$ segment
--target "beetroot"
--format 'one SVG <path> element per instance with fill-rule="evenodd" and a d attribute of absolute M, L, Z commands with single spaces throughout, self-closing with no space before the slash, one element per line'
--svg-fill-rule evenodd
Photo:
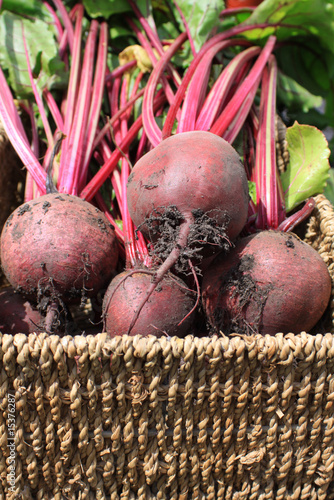
<path fill-rule="evenodd" d="M 326 265 L 318 253 L 311 247 L 292 234 L 268 230 L 240 239 L 228 255 L 219 255 L 204 273 L 202 285 L 203 306 L 209 321 L 216 331 L 227 333 L 260 333 L 264 334 L 309 332 L 321 318 L 325 311 L 331 295 L 331 279 Z"/>
<path fill-rule="evenodd" d="M 189 262 L 203 255 L 202 249 L 209 247 L 213 253 L 229 246 L 230 240 L 234 240 L 242 230 L 247 218 L 249 196 L 246 174 L 237 152 L 230 144 L 223 139 L 209 132 L 193 131 L 177 134 L 166 139 L 145 155 L 135 165 L 127 183 L 127 196 L 129 213 L 135 224 L 152 243 L 156 257 L 163 262 L 156 272 L 146 294 L 139 305 L 131 326 L 132 327 L 147 299 L 164 276 L 175 264 L 179 265 L 178 270 L 183 271 L 189 266 Z"/>
<path fill-rule="evenodd" d="M 36 308 L 20 295 L 14 292 L 13 288 L 9 286 L 0 290 L 0 331 L 5 334 L 15 334 L 19 333 L 26 334 L 43 331 L 44 318 Z"/>
<path fill-rule="evenodd" d="M 131 335 L 140 334 L 146 336 L 151 334 L 160 337 L 165 334 L 171 336 L 175 335 L 182 337 L 188 332 L 193 322 L 194 315 L 192 310 L 194 305 L 194 294 L 189 291 L 183 281 L 167 273 L 160 284 L 154 291 L 144 305 L 138 318 L 131 331 Z M 114 278 L 108 288 L 103 301 L 104 329 L 111 336 L 127 334 L 134 315 L 150 284 L 151 276 L 138 270 L 133 272 L 125 271 Z"/>
<path fill-rule="evenodd" d="M 1 261 L 4 272 L 11 285 L 28 297 L 39 298 L 50 297 L 51 301 L 59 296 L 66 302 L 79 297 L 91 297 L 107 286 L 114 272 L 118 257 L 118 248 L 113 227 L 99 209 L 75 196 L 56 192 L 48 194 L 32 200 L 18 207 L 8 218 L 1 235 Z"/>
<path fill-rule="evenodd" d="M 238 154 L 232 146 L 221 138 L 209 132 L 193 131 L 174 135 L 163 141 L 156 147 L 141 158 L 135 165 L 128 181 L 127 193 L 129 212 L 135 224 L 149 240 L 156 239 L 152 233 L 152 229 L 158 235 L 162 233 L 169 218 L 172 225 L 178 219 L 179 232 L 178 243 L 182 240 L 182 246 L 187 246 L 187 239 L 191 238 L 190 228 L 206 213 L 209 221 L 224 231 L 222 238 L 235 239 L 242 229 L 247 219 L 248 199 L 249 201 L 247 178 Z M 205 239 L 197 242 L 198 246 L 205 244 Z M 206 237 L 205 228 L 201 228 L 204 230 L 202 237 Z M 200 227 L 197 233 L 200 238 Z M 216 247 L 216 242 L 212 242 Z"/>

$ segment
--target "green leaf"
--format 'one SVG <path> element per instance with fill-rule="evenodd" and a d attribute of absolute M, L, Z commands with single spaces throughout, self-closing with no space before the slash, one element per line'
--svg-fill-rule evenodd
<path fill-rule="evenodd" d="M 285 75 L 280 71 L 278 72 L 277 87 L 277 96 L 279 100 L 285 104 L 291 111 L 292 109 L 301 111 L 306 113 L 312 108 L 316 108 L 321 106 L 323 100 L 321 96 L 317 96 L 312 94 L 306 89 L 292 78 L 286 75 Z"/>
<path fill-rule="evenodd" d="M 219 18 L 219 14 L 224 8 L 224 0 L 199 0 L 195 2 L 192 0 L 176 0 L 188 24 L 190 32 L 193 38 L 196 50 L 199 50 L 214 28 L 220 26 L 221 22 Z M 182 31 L 184 31 L 184 26 L 179 13 L 171 1 L 171 4 L 173 11 Z"/>
<path fill-rule="evenodd" d="M 124 2 L 117 0 L 83 0 L 84 7 L 89 15 L 94 18 L 101 17 L 108 19 L 111 15 L 119 13 L 127 12 L 131 11 L 131 9 L 126 1 Z"/>
<path fill-rule="evenodd" d="M 111 40 L 113 40 L 119 37 L 125 37 L 129 38 L 130 36 L 134 36 L 134 35 L 130 28 L 124 27 L 126 26 L 121 26 L 116 24 L 112 24 L 109 31 Z"/>
<path fill-rule="evenodd" d="M 53 21 L 52 17 L 50 13 L 43 3 L 39 0 L 3 0 L 2 5 L 1 11 L 7 10 L 22 16 L 28 16 L 39 19 L 44 20 L 47 22 L 51 22 Z"/>
<path fill-rule="evenodd" d="M 329 172 L 329 177 L 327 183 L 327 184 L 324 190 L 324 194 L 326 197 L 332 204 L 334 207 L 334 170 L 332 167 Z"/>
<path fill-rule="evenodd" d="M 290 159 L 287 169 L 281 176 L 282 186 L 285 194 L 286 212 L 290 211 L 311 196 L 318 194 L 323 192 L 328 178 L 330 165 L 328 160 L 330 153 L 327 141 L 324 135 L 320 130 L 313 126 L 307 125 L 301 125 L 296 121 L 293 126 L 288 128 L 286 133 L 286 137 Z"/>
<path fill-rule="evenodd" d="M 252 181 L 248 181 L 249 194 L 252 201 L 256 204 L 256 183 Z"/>
<path fill-rule="evenodd" d="M 123 220 L 119 219 L 115 219 L 115 222 L 118 228 L 122 231 L 123 231 Z"/>
<path fill-rule="evenodd" d="M 50 88 L 61 83 L 65 73 L 64 65 L 58 55 L 58 49 L 53 30 L 53 26 L 39 19 L 28 19 L 12 13 L 8 11 L 4 11 L 0 17 L 0 63 L 2 68 L 8 71 L 9 82 L 15 93 L 15 98 L 26 98 L 32 95 L 32 91 L 29 78 L 27 67 L 26 57 L 24 48 L 23 33 L 27 44 L 29 56 L 30 64 L 33 71 L 37 86 L 40 90 L 46 87 Z"/>
<path fill-rule="evenodd" d="M 333 70 L 334 66 L 334 54 L 328 50 L 324 49 L 316 38 L 312 37 L 310 40 L 298 40 L 297 44 L 291 43 L 288 45 L 277 48 L 276 55 L 278 64 L 284 73 L 293 79 L 314 95 L 319 95 L 325 98 L 331 93 L 331 87 L 333 84 L 334 74 Z"/>
<path fill-rule="evenodd" d="M 334 5 L 333 0 L 264 0 L 254 11 L 252 15 L 248 18 L 245 24 L 253 24 L 266 23 L 274 24 L 275 26 L 250 31 L 246 36 L 254 40 L 258 40 L 266 38 L 270 35 L 274 34 L 278 40 L 285 40 L 292 37 L 302 37 L 304 38 L 315 37 L 320 40 L 324 48 L 327 48 L 334 53 L 333 35 L 334 35 Z"/>
<path fill-rule="evenodd" d="M 334 0 L 264 0 L 254 11 L 244 24 L 244 25 L 265 23 L 273 25 L 263 28 L 255 29 L 245 33 L 245 37 L 257 43 L 263 44 L 269 35 L 275 35 L 278 41 L 289 41 L 289 43 L 278 46 L 275 52 L 279 66 L 285 74 L 289 76 L 313 94 L 322 96 L 326 98 L 333 83 L 334 73 Z"/>

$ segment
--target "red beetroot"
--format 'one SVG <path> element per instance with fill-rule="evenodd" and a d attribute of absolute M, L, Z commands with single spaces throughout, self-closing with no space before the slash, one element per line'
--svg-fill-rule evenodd
<path fill-rule="evenodd" d="M 19 333 L 26 334 L 43 331 L 44 319 L 37 309 L 19 294 L 15 293 L 12 287 L 7 287 L 0 290 L 0 331 L 5 334 L 15 334 Z"/>
<path fill-rule="evenodd" d="M 60 295 L 65 301 L 78 297 L 95 295 L 100 290 L 106 287 L 114 272 L 118 257 L 118 247 L 113 228 L 102 212 L 92 205 L 75 196 L 61 193 L 51 193 L 29 201 L 17 208 L 7 220 L 1 235 L 1 260 L 4 273 L 12 286 L 29 297 L 46 296 Z"/>
<path fill-rule="evenodd" d="M 235 239 L 241 231 L 247 219 L 249 195 L 246 174 L 237 152 L 228 142 L 214 134 L 204 131 L 193 131 L 176 134 L 164 140 L 136 163 L 129 178 L 127 188 L 127 197 L 129 213 L 135 224 L 148 239 L 155 242 L 154 249 L 163 263 L 155 273 L 154 277 L 134 316 L 131 328 L 135 322 L 145 302 L 168 271 L 183 257 L 185 266 L 202 251 L 203 247 L 208 247 L 214 252 L 229 245 L 230 241 Z"/>
<path fill-rule="evenodd" d="M 187 334 L 193 322 L 194 314 L 193 308 L 194 304 L 194 293 L 189 291 L 183 281 L 174 276 L 167 274 L 145 303 L 137 320 L 131 330 L 131 335 L 140 334 L 146 336 L 151 334 L 160 337 L 165 334 L 171 336 L 175 335 L 181 337 Z M 111 336 L 127 334 L 134 315 L 150 284 L 152 276 L 147 274 L 134 271 L 125 271 L 114 278 L 109 286 L 105 295 L 103 305 L 104 329 Z"/>
<path fill-rule="evenodd" d="M 246 223 L 249 197 L 247 180 L 246 175 L 238 154 L 228 142 L 214 134 L 203 131 L 193 131 L 177 134 L 166 139 L 139 160 L 135 165 L 128 181 L 127 193 L 129 212 L 135 224 L 149 240 L 153 237 L 147 223 L 151 217 L 161 213 L 161 228 L 156 220 L 157 231 L 161 230 L 165 223 L 164 214 L 168 217 L 168 209 L 173 206 L 181 215 L 180 227 L 187 227 L 188 231 L 183 231 L 189 236 L 189 226 L 195 223 L 197 214 L 207 214 L 210 219 L 216 219 L 216 224 L 225 228 L 227 238 L 234 240 Z M 198 243 L 201 247 L 204 242 Z"/>
<path fill-rule="evenodd" d="M 234 249 L 227 255 L 219 255 L 204 273 L 202 287 L 203 305 L 209 321 L 216 330 L 226 333 L 260 333 L 264 334 L 309 332 L 323 315 L 330 299 L 331 289 L 331 279 L 326 265 L 318 253 L 311 247 L 292 234 L 276 231 L 263 231 L 239 240 Z"/>

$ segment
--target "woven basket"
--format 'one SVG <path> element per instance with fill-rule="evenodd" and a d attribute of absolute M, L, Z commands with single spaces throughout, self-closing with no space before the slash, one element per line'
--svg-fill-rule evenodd
<path fill-rule="evenodd" d="M 0 335 L 0 499 L 7 499 L 218 499 L 334 499 L 334 333 L 301 334 L 295 335 L 196 338 L 191 335 L 184 339 L 121 337 L 107 340 L 105 335 L 66 337 L 39 335 Z M 317 249 L 327 264 L 334 282 L 334 210 L 324 196 L 318 195 L 316 208 L 307 226 L 305 240 Z M 319 326 L 324 332 L 333 331 L 334 300 L 332 300 L 326 318 L 330 321 Z"/>

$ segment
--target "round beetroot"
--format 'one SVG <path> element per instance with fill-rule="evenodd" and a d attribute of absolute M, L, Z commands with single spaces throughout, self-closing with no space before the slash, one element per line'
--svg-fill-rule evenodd
<path fill-rule="evenodd" d="M 239 240 L 228 255 L 219 255 L 204 273 L 202 285 L 203 306 L 209 321 L 216 330 L 226 333 L 260 333 L 264 334 L 309 332 L 324 314 L 331 295 L 331 279 L 326 265 L 318 253 L 311 247 L 292 234 L 275 231 L 263 231 Z"/>
<path fill-rule="evenodd" d="M 236 151 L 229 143 L 217 135 L 204 131 L 193 131 L 176 134 L 162 141 L 159 145 L 139 159 L 133 169 L 128 181 L 127 194 L 129 212 L 135 224 L 148 239 L 152 241 L 152 232 L 149 222 L 153 215 L 155 229 L 159 235 L 170 218 L 173 225 L 180 226 L 187 220 L 196 225 L 196 218 L 200 221 L 204 214 L 208 216 L 206 222 L 213 220 L 225 232 L 224 236 L 231 240 L 235 239 L 244 226 L 247 218 L 249 197 L 247 180 L 244 168 Z M 199 240 L 197 244 L 202 248 L 205 243 L 205 230 L 201 236 L 199 227 L 196 231 Z"/>
<path fill-rule="evenodd" d="M 170 274 L 166 274 L 163 279 L 147 300 L 141 310 L 140 314 L 131 330 L 131 335 L 140 334 L 146 336 L 151 334 L 159 337 L 165 334 L 182 337 L 187 334 L 193 322 L 194 314 L 187 316 L 192 310 L 194 306 L 194 294 L 190 294 L 182 280 Z M 103 306 L 103 311 L 105 331 L 111 336 L 127 334 L 139 304 L 145 295 L 152 278 L 150 274 L 132 271 L 124 271 L 116 276 L 110 284 L 104 297 Z"/>
<path fill-rule="evenodd" d="M 93 296 L 101 289 L 105 288 L 113 275 L 118 258 L 118 248 L 114 230 L 102 212 L 89 203 L 69 194 L 51 193 L 32 200 L 18 207 L 7 220 L 1 235 L 1 262 L 5 275 L 12 286 L 29 297 L 43 296 L 44 292 L 59 294 L 65 300 L 83 296 Z"/>

